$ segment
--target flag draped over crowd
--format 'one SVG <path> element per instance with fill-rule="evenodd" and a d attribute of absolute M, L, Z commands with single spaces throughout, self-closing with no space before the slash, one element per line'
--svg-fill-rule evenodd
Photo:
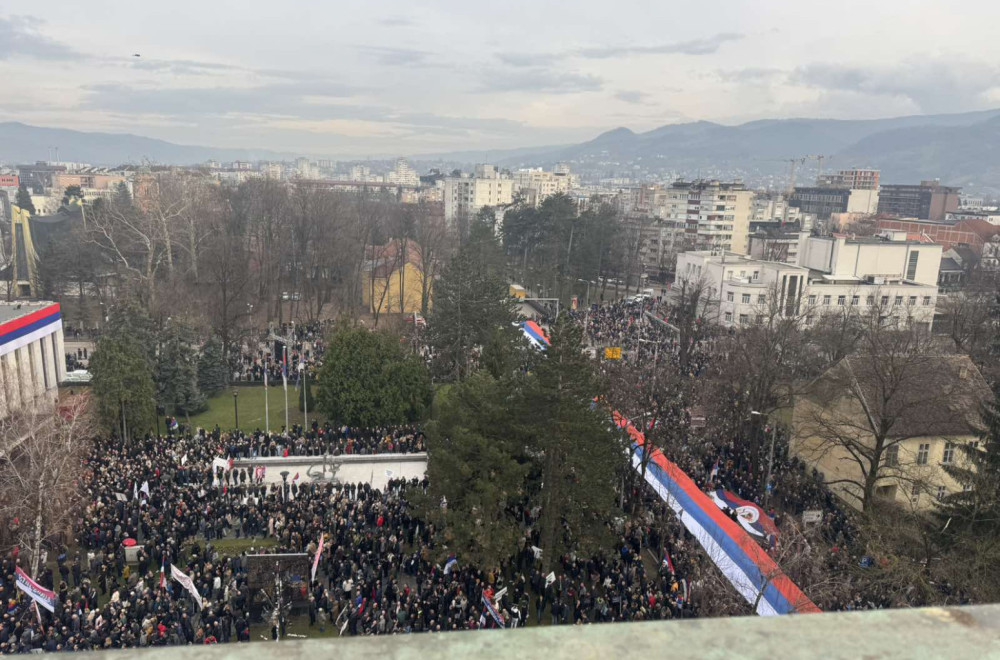
<path fill-rule="evenodd" d="M 821 611 L 780 569 L 763 548 L 739 525 L 727 516 L 708 495 L 700 490 L 693 480 L 659 450 L 654 448 L 651 453 L 645 471 L 645 478 L 655 491 L 674 511 L 679 519 L 704 548 L 710 558 L 736 589 L 751 604 L 756 603 L 756 612 L 761 615 L 815 612 Z M 631 440 L 633 466 L 642 472 L 642 456 L 645 439 L 644 434 L 615 410 L 613 417 L 615 424 L 628 432 Z M 767 517 L 761 510 L 758 519 Z"/>

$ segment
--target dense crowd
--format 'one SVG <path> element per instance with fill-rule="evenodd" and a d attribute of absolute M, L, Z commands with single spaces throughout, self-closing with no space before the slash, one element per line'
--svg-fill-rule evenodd
<path fill-rule="evenodd" d="M 280 457 L 286 456 L 361 455 L 392 453 L 417 453 L 425 451 L 424 435 L 417 428 L 406 426 L 380 427 L 376 428 L 336 427 L 329 423 L 321 424 L 315 421 L 307 431 L 295 425 L 290 435 L 258 431 L 251 433 L 237 431 L 220 435 L 217 429 L 212 435 L 219 440 L 227 457 L 237 458 Z"/>
<path fill-rule="evenodd" d="M 324 335 L 326 324 L 317 322 L 285 324 L 274 330 L 275 335 L 290 340 L 286 345 L 272 339 L 269 332 L 262 333 L 241 343 L 231 378 L 234 383 L 265 383 L 265 378 L 270 385 L 277 385 L 283 382 L 282 370 L 285 359 L 285 350 L 287 346 L 287 377 L 290 383 L 299 384 L 299 364 L 314 370 L 321 362 L 325 347 Z"/>

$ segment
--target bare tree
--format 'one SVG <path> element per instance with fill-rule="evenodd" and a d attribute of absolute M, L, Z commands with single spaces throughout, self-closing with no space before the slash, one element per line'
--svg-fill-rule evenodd
<path fill-rule="evenodd" d="M 450 237 L 443 213 L 422 202 L 411 210 L 413 215 L 414 247 L 417 252 L 421 266 L 419 275 L 420 285 L 421 314 L 427 316 L 430 307 L 433 285 L 438 276 L 440 266 L 450 254 Z"/>
<path fill-rule="evenodd" d="M 0 532 L 6 552 L 13 546 L 23 548 L 30 556 L 31 575 L 38 576 L 43 545 L 55 537 L 69 533 L 79 516 L 80 486 L 85 466 L 83 460 L 88 451 L 94 433 L 84 394 L 62 404 L 58 413 L 50 403 L 40 401 L 8 416 L 0 423 L 0 434 L 3 444 L 0 454 L 0 519 L 5 521 L 6 528 Z"/>

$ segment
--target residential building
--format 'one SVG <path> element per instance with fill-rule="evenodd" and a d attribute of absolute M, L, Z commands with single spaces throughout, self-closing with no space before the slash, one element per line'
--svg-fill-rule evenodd
<path fill-rule="evenodd" d="M 405 159 L 400 158 L 396 161 L 394 169 L 386 175 L 385 180 L 389 183 L 410 186 L 420 186 L 420 175 L 411 167 Z"/>
<path fill-rule="evenodd" d="M 855 213 L 870 214 L 875 213 L 879 200 L 879 191 L 867 189 L 831 188 L 817 186 L 815 187 L 796 187 L 789 201 L 790 205 L 799 209 L 804 213 L 814 214 L 818 219 L 827 220 L 833 213 Z"/>
<path fill-rule="evenodd" d="M 817 187 L 838 188 L 844 188 L 854 190 L 879 190 L 880 170 L 860 168 L 852 168 L 818 176 L 816 181 Z"/>
<path fill-rule="evenodd" d="M 51 177 L 51 187 L 55 193 L 61 194 L 67 187 L 78 186 L 83 189 L 102 190 L 113 190 L 126 180 L 123 175 L 100 172 L 76 172 L 72 173 L 54 173 Z"/>
<path fill-rule="evenodd" d="M 12 413 L 45 402 L 51 406 L 57 400 L 59 383 L 66 378 L 63 328 L 59 303 L 49 302 L 0 303 L 0 418 L 6 417 Z"/>
<path fill-rule="evenodd" d="M 350 171 L 349 180 L 353 182 L 367 182 L 371 180 L 372 177 L 369 166 L 359 165 L 353 165 Z"/>
<path fill-rule="evenodd" d="M 476 166 L 474 174 L 470 176 L 465 173 L 456 177 L 447 177 L 444 182 L 445 221 L 450 224 L 455 224 L 460 217 L 474 217 L 483 207 L 497 207 L 511 204 L 513 197 L 513 180 L 499 171 L 492 165 L 485 164 Z"/>
<path fill-rule="evenodd" d="M 522 197 L 526 203 L 537 206 L 546 198 L 557 193 L 567 193 L 571 187 L 571 176 L 568 168 L 558 171 L 547 172 L 540 168 L 528 168 L 515 171 L 512 176 L 514 194 Z"/>
<path fill-rule="evenodd" d="M 985 209 L 967 209 L 961 208 L 954 212 L 950 212 L 946 214 L 945 221 L 951 223 L 956 223 L 963 220 L 982 220 L 992 225 L 996 225 L 1000 226 L 1000 210 L 996 209 L 989 210 Z"/>
<path fill-rule="evenodd" d="M 966 461 L 960 446 L 978 442 L 979 403 L 992 399 L 992 392 L 974 363 L 966 355 L 924 356 L 908 360 L 901 359 L 887 384 L 885 371 L 876 364 L 878 356 L 851 355 L 840 362 L 810 384 L 794 401 L 790 452 L 818 471 L 833 492 L 850 505 L 860 509 L 865 473 L 857 459 L 867 447 L 870 452 L 877 441 L 871 425 L 888 424 L 888 431 L 882 439 L 874 497 L 924 511 L 932 509 L 937 501 L 964 488 L 943 467 Z M 877 401 L 873 414 L 865 410 L 866 401 Z"/>
<path fill-rule="evenodd" d="M 722 182 L 715 180 L 705 180 L 687 181 L 679 180 L 663 191 L 654 208 L 655 215 L 666 220 L 683 221 L 691 244 L 697 249 L 719 249 L 746 255 L 748 247 L 747 242 L 754 193 L 739 182 Z"/>
<path fill-rule="evenodd" d="M 635 226 L 640 233 L 640 241 L 639 258 L 644 272 L 648 275 L 661 279 L 675 270 L 677 255 L 691 248 L 689 236 L 686 232 L 686 222 L 682 220 L 661 219 L 637 213 L 627 215 L 623 220 L 623 224 Z"/>
<path fill-rule="evenodd" d="M 748 254 L 753 258 L 768 261 L 778 261 L 798 266 L 800 248 L 808 236 L 808 232 L 802 232 L 794 225 L 790 225 L 787 230 L 776 228 L 754 232 L 749 237 L 749 243 Z"/>
<path fill-rule="evenodd" d="M 928 329 L 932 327 L 938 294 L 938 276 L 941 263 L 941 246 L 922 240 L 910 240 L 902 233 L 885 237 L 853 238 L 841 235 L 830 237 L 810 236 L 800 233 L 794 264 L 762 259 L 715 250 L 683 252 L 677 256 L 676 282 L 680 284 L 704 281 L 719 302 L 719 323 L 727 327 L 746 325 L 762 312 L 770 291 L 780 295 L 780 309 L 785 316 L 799 316 L 804 324 L 815 322 L 823 315 L 855 307 L 860 314 L 876 305 L 897 320 L 915 323 Z"/>
<path fill-rule="evenodd" d="M 284 168 L 281 163 L 264 163 L 260 165 L 260 172 L 264 177 L 269 179 L 280 180 L 283 178 Z"/>
<path fill-rule="evenodd" d="M 929 181 L 925 180 L 918 185 L 883 185 L 879 193 L 878 213 L 904 218 L 913 218 L 936 221 L 944 220 L 947 214 L 958 210 L 959 204 L 960 188 L 943 186 L 937 180 Z"/>
<path fill-rule="evenodd" d="M 1000 234 L 1000 227 L 980 219 L 970 220 L 964 220 L 954 223 L 919 220 L 912 218 L 895 219 L 891 218 L 879 218 L 877 222 L 878 232 L 893 231 L 903 231 L 910 235 L 922 235 L 941 245 L 946 249 L 954 245 L 967 245 L 978 253 L 982 254 L 986 244 Z"/>

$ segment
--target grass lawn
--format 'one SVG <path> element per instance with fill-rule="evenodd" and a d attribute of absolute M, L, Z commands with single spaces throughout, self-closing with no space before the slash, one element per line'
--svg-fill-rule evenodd
<path fill-rule="evenodd" d="M 191 418 L 192 428 L 201 427 L 211 431 L 217 425 L 224 431 L 236 428 L 233 391 L 238 391 L 239 427 L 248 432 L 265 427 L 265 390 L 262 386 L 238 387 L 227 389 L 208 400 L 208 410 Z M 275 431 L 280 430 L 285 424 L 285 397 L 281 386 L 267 388 L 270 430 Z M 291 385 L 288 390 L 288 416 L 289 424 L 302 424 L 304 415 L 298 408 L 299 392 Z M 318 416 L 310 409 L 309 414 L 310 425 L 314 419 L 324 423 L 326 417 Z"/>

